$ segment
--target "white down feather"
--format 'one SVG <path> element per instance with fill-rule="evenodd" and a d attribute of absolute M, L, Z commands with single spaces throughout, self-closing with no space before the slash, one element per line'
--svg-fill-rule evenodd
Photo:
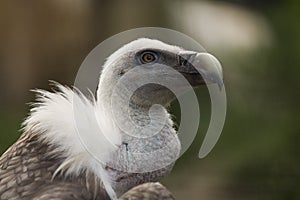
<path fill-rule="evenodd" d="M 34 103 L 30 116 L 24 121 L 24 130 L 33 132 L 39 135 L 41 139 L 45 140 L 47 143 L 57 145 L 57 152 L 65 152 L 67 158 L 56 171 L 54 176 L 63 172 L 67 175 L 71 174 L 76 175 L 84 171 L 91 171 L 97 175 L 101 180 L 111 199 L 116 199 L 116 195 L 112 187 L 112 180 L 106 172 L 104 168 L 106 163 L 110 161 L 111 155 L 118 149 L 121 144 L 121 134 L 113 122 L 106 117 L 102 107 L 95 102 L 94 98 L 92 101 L 88 99 L 81 93 L 77 90 L 73 90 L 56 83 L 55 84 L 59 91 L 51 92 L 40 90 L 34 90 L 37 94 L 37 103 Z"/>

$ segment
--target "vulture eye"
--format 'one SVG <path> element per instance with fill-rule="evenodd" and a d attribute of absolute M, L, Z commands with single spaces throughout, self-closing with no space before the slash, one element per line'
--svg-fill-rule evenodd
<path fill-rule="evenodd" d="M 143 52 L 141 55 L 140 59 L 142 64 L 151 63 L 155 62 L 157 59 L 157 55 L 155 53 L 147 51 L 148 52 Z"/>

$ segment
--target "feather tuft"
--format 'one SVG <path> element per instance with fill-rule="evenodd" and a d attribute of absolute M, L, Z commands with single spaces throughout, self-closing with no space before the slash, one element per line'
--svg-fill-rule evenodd
<path fill-rule="evenodd" d="M 121 134 L 112 121 L 107 120 L 104 111 L 97 105 L 94 96 L 91 101 L 75 88 L 73 90 L 68 87 L 63 86 L 55 82 L 50 82 L 57 88 L 52 92 L 41 90 L 34 90 L 37 95 L 37 102 L 33 103 L 29 117 L 23 123 L 24 131 L 29 132 L 33 132 L 50 145 L 55 145 L 58 151 L 65 153 L 61 156 L 66 158 L 62 164 L 57 169 L 53 175 L 53 179 L 60 173 L 66 176 L 71 175 L 78 175 L 84 171 L 91 171 L 101 180 L 111 199 L 116 199 L 116 195 L 112 186 L 112 181 L 105 169 L 106 164 L 112 157 L 111 155 L 117 150 L 121 143 Z"/>

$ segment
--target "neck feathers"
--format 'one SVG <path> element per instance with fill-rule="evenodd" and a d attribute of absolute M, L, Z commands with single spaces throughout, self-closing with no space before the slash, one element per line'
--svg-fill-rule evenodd
<path fill-rule="evenodd" d="M 40 90 L 36 90 L 37 96 L 37 102 L 33 104 L 30 115 L 24 122 L 24 131 L 34 133 L 43 141 L 48 144 L 57 146 L 57 152 L 64 152 L 59 156 L 66 158 L 53 175 L 54 176 L 60 173 L 67 175 L 71 174 L 77 176 L 84 171 L 90 171 L 96 175 L 103 183 L 109 195 L 113 198 L 115 198 L 110 178 L 105 172 L 105 163 L 109 162 L 110 154 L 114 152 L 121 143 L 121 137 L 119 132 L 112 123 L 106 119 L 104 114 L 101 109 L 94 100 L 91 101 L 78 91 L 74 91 L 69 88 L 56 84 L 59 91 L 51 92 Z M 88 143 L 92 141 L 98 141 L 97 151 L 101 152 L 99 159 L 104 162 L 97 161 L 87 149 Z M 88 142 L 85 138 L 89 138 Z"/>

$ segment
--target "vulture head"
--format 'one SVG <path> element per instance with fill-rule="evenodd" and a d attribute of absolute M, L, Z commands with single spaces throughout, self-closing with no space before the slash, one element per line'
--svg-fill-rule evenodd
<path fill-rule="evenodd" d="M 109 57 L 104 65 L 97 92 L 97 97 L 105 102 L 105 98 L 110 97 L 116 85 L 122 78 L 129 82 L 135 83 L 136 82 L 141 83 L 131 95 L 131 102 L 141 107 L 148 107 L 155 104 L 166 106 L 175 98 L 175 94 L 165 85 L 161 85 L 164 83 L 170 85 L 180 93 L 187 91 L 189 86 L 195 87 L 207 83 L 216 83 L 221 87 L 223 83 L 222 78 L 222 69 L 217 59 L 209 54 L 185 50 L 180 47 L 167 44 L 157 40 L 151 39 L 141 38 L 125 45 L 116 51 Z M 133 69 L 138 68 L 137 71 Z M 183 81 L 183 79 L 188 81 Z"/>

